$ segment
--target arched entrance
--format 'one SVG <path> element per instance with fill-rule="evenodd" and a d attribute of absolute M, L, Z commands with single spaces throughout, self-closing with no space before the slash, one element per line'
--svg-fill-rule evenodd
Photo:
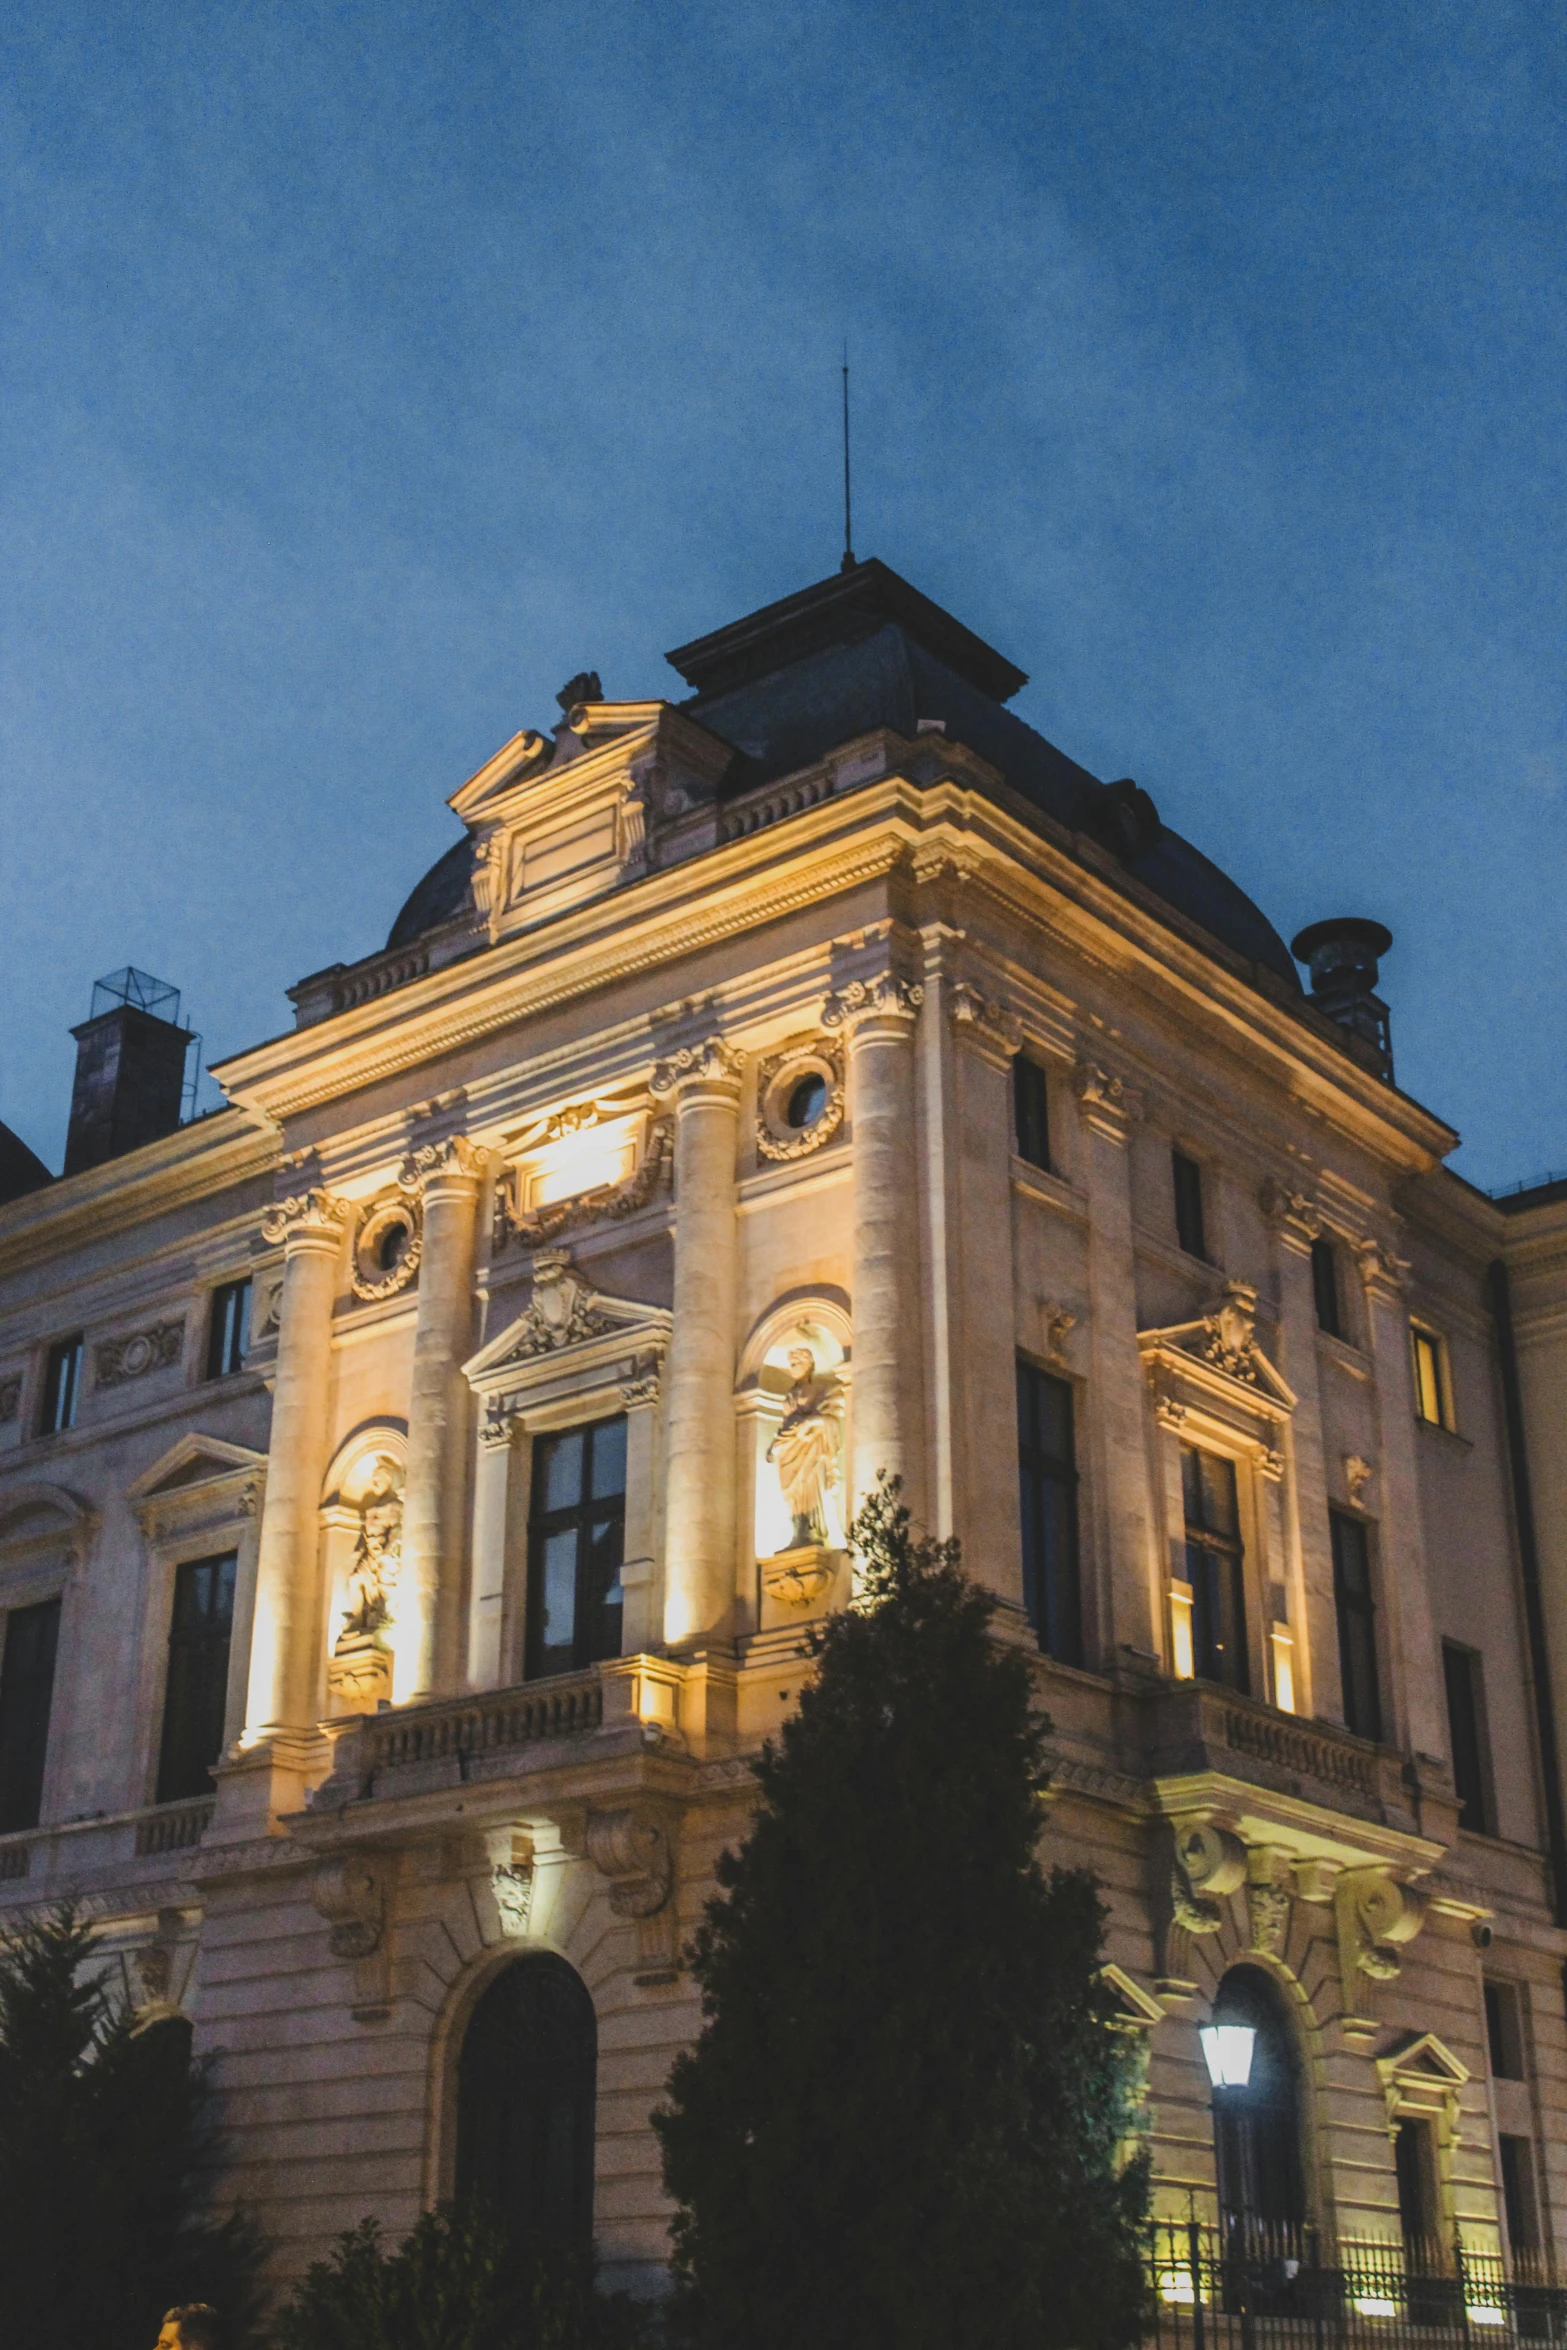
<path fill-rule="evenodd" d="M 1306 2218 L 1301 2142 L 1299 2060 L 1295 2037 L 1276 1984 L 1262 1968 L 1242 1964 L 1226 1973 L 1214 2002 L 1212 2023 L 1251 2032 L 1250 2057 L 1245 2079 L 1214 2084 L 1213 2104 L 1220 2212 L 1226 2254 L 1248 2257 L 1300 2256 L 1300 2240 Z"/>
<path fill-rule="evenodd" d="M 459 2060 L 456 2184 L 458 2199 L 483 2198 L 532 2242 L 586 2245 L 592 2234 L 596 2080 L 596 2018 L 590 1994 L 573 1968 L 554 1954 L 534 1953 L 510 1961 L 483 1992 L 468 2023 Z"/>

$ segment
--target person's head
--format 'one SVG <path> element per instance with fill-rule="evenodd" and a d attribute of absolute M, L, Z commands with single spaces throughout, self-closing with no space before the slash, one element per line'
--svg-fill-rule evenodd
<path fill-rule="evenodd" d="M 220 2344 L 217 2312 L 209 2303 L 193 2303 L 173 2307 L 166 2312 L 155 2350 L 220 2350 Z"/>

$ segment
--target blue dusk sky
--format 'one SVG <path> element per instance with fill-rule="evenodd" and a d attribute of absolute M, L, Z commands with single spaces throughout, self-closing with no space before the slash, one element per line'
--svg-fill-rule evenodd
<path fill-rule="evenodd" d="M 95 977 L 129 961 L 175 981 L 212 1060 L 288 1025 L 287 984 L 379 946 L 407 890 L 457 832 L 444 798 L 518 726 L 550 724 L 558 685 L 595 666 L 611 698 L 681 692 L 662 651 L 833 570 L 839 554 L 838 350 L 847 333 L 855 370 L 856 538 L 1029 670 L 1020 712 L 1099 775 L 1133 775 L 1283 930 L 1333 912 L 1374 914 L 1397 935 L 1384 969 L 1402 1083 L 1463 1131 L 1459 1169 L 1487 1186 L 1567 1163 L 1562 517 L 1567 368 L 1561 294 L 1566 56 L 1559 9 L 1500 1 L 740 0 L 627 4 L 34 0 L 0 34 L 3 691 L 0 695 L 0 1116 L 59 1167 L 74 1047 Z"/>

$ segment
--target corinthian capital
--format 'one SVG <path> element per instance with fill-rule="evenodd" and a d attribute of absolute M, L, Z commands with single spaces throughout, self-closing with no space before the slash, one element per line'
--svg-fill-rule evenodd
<path fill-rule="evenodd" d="M 913 1020 L 925 998 L 923 985 L 905 979 L 889 967 L 868 979 L 855 979 L 829 994 L 824 1003 L 822 1019 L 826 1029 L 853 1028 L 870 1018 L 883 1017 Z"/>
<path fill-rule="evenodd" d="M 1396 1301 L 1402 1297 L 1407 1287 L 1410 1270 L 1409 1261 L 1398 1256 L 1387 1242 L 1372 1238 L 1357 1244 L 1354 1251 L 1362 1280 L 1370 1297 Z"/>
<path fill-rule="evenodd" d="M 328 1241 L 335 1245 L 345 1227 L 349 1212 L 348 1203 L 323 1189 L 313 1189 L 275 1204 L 265 1212 L 262 1222 L 262 1236 L 269 1245 L 297 1246 Z"/>
<path fill-rule="evenodd" d="M 398 1176 L 399 1188 L 411 1193 L 421 1193 L 433 1181 L 479 1182 L 488 1171 L 490 1154 L 463 1135 L 453 1135 L 442 1140 L 417 1147 L 404 1158 Z"/>
<path fill-rule="evenodd" d="M 1284 1240 L 1304 1249 L 1321 1236 L 1322 1220 L 1316 1202 L 1308 1195 L 1271 1178 L 1261 1186 L 1259 1201 L 1264 1215 Z"/>
<path fill-rule="evenodd" d="M 738 1093 L 744 1065 L 744 1054 L 715 1034 L 694 1045 L 680 1047 L 655 1063 L 650 1080 L 651 1092 L 660 1097 L 696 1085 L 721 1088 Z"/>
<path fill-rule="evenodd" d="M 1120 1077 L 1096 1064 L 1084 1062 L 1077 1065 L 1073 1075 L 1073 1085 L 1085 1122 L 1112 1141 L 1123 1142 L 1141 1111 L 1141 1097 L 1137 1090 Z"/>

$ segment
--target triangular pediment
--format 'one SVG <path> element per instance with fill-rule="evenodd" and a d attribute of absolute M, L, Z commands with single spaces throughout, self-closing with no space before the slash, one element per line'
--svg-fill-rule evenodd
<path fill-rule="evenodd" d="M 1431 2032 L 1414 2040 L 1406 2047 L 1378 2060 L 1378 2068 L 1384 2078 L 1408 2086 L 1424 2081 L 1445 2090 L 1462 2088 L 1470 2078 L 1469 2069 Z"/>
<path fill-rule="evenodd" d="M 663 1349 L 673 1325 L 669 1310 L 596 1290 L 563 1249 L 545 1249 L 534 1257 L 532 1294 L 527 1309 L 464 1365 L 465 1377 L 481 1393 L 502 1385 L 523 1368 L 551 1362 L 607 1341 L 644 1341 L 649 1348 Z"/>
<path fill-rule="evenodd" d="M 1225 1395 L 1237 1406 L 1259 1410 L 1272 1419 L 1286 1418 L 1298 1400 L 1255 1336 L 1256 1292 L 1248 1283 L 1230 1281 L 1200 1317 L 1181 1324 L 1138 1332 L 1138 1345 L 1146 1363 L 1185 1371 L 1199 1383 Z"/>
<path fill-rule="evenodd" d="M 1114 1964 L 1106 1963 L 1100 1967 L 1100 1979 L 1114 1995 L 1118 2012 L 1113 2022 L 1126 2029 L 1150 2029 L 1164 2019 L 1165 2011 L 1160 2001 L 1140 1986 L 1135 1979 Z"/>
<path fill-rule="evenodd" d="M 127 1489 L 132 1502 L 153 1500 L 198 1485 L 266 1467 L 266 1454 L 197 1432 L 188 1432 Z"/>

